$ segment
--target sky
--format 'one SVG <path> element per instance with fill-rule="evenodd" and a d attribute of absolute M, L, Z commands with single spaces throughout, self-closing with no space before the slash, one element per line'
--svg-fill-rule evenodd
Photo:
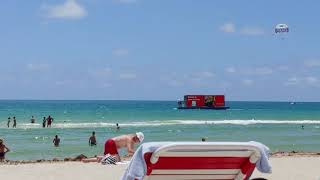
<path fill-rule="evenodd" d="M 241 101 L 320 101 L 320 35 L 320 26 L 318 22 L 320 2 L 315 0 L 298 1 L 250 0 L 231 1 L 227 0 L 36 0 L 29 1 L 12 0 L 2 0 L 0 7 L 0 99 L 52 99 L 135 100 L 176 100 L 186 94 L 226 94 L 226 100 Z M 283 23 L 289 25 L 289 33 L 274 34 L 275 25 Z"/>

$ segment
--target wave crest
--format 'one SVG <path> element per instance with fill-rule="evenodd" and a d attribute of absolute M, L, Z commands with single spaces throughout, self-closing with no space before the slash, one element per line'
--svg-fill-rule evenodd
<path fill-rule="evenodd" d="M 207 124 L 216 125 L 228 125 L 226 124 L 235 125 L 242 125 L 267 124 L 320 124 L 320 120 L 258 120 L 252 119 L 250 120 L 173 120 L 151 121 L 144 121 L 130 122 L 118 123 L 122 127 L 135 127 L 158 126 L 162 126 L 185 125 L 203 125 Z M 107 122 L 109 123 L 103 122 L 88 122 L 76 123 L 66 122 L 60 123 L 61 122 L 52 124 L 52 128 L 86 128 L 115 127 L 115 123 Z M 42 128 L 41 124 L 22 123 L 18 124 L 17 128 L 24 129 L 38 128 Z M 3 123 L 0 128 L 8 128 Z"/>

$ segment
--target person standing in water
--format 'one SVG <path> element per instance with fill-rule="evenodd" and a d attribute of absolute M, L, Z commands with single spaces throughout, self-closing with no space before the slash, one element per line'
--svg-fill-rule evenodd
<path fill-rule="evenodd" d="M 31 119 L 30 118 L 31 123 L 35 123 L 35 119 L 33 115 Z"/>
<path fill-rule="evenodd" d="M 94 130 L 92 133 L 92 135 L 89 139 L 89 146 L 96 146 L 97 145 L 96 141 L 95 132 Z"/>
<path fill-rule="evenodd" d="M 53 140 L 53 143 L 55 147 L 58 147 L 60 143 L 60 137 L 59 139 L 57 134 Z"/>
<path fill-rule="evenodd" d="M 13 128 L 16 128 L 17 123 L 16 122 L 16 117 L 13 117 Z"/>
<path fill-rule="evenodd" d="M 11 117 L 8 117 L 7 125 L 8 129 L 10 127 Z"/>
<path fill-rule="evenodd" d="M 42 127 L 45 128 L 46 126 L 46 117 L 43 117 Z"/>
<path fill-rule="evenodd" d="M 51 127 L 52 121 L 53 123 L 53 118 L 49 115 L 47 119 L 46 118 L 47 122 L 47 127 Z"/>
<path fill-rule="evenodd" d="M 119 130 L 120 130 L 120 127 L 118 123 L 116 123 L 116 129 Z"/>

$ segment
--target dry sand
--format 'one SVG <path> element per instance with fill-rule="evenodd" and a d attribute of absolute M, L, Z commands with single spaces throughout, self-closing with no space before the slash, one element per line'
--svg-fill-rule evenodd
<path fill-rule="evenodd" d="M 66 162 L 58 162 L 50 163 L 47 162 L 43 163 L 37 163 L 13 165 L 0 165 L 0 180 L 13 180 L 84 180 L 119 180 L 127 165 L 101 165 L 97 163 Z M 263 177 L 267 179 L 278 180 L 320 180 L 320 157 L 274 157 L 270 158 L 273 169 L 273 174 L 261 174 L 256 169 L 251 178 L 258 177 Z"/>

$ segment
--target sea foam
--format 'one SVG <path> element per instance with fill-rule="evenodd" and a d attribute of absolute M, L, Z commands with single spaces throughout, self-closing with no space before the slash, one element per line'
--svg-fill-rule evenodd
<path fill-rule="evenodd" d="M 142 121 L 118 123 L 122 127 L 132 127 L 163 126 L 186 125 L 207 125 L 205 124 L 214 125 L 228 125 L 226 124 L 235 125 L 243 125 L 241 126 L 260 124 L 301 124 L 299 125 L 306 124 L 316 124 L 320 125 L 320 120 L 258 120 L 253 119 L 249 120 L 169 120 L 147 121 Z M 108 128 L 115 127 L 116 122 L 87 122 L 76 123 L 66 122 L 57 122 L 52 125 L 52 128 L 97 128 L 104 127 Z M 22 123 L 18 124 L 17 128 L 23 129 L 42 128 L 41 124 Z M 7 128 L 5 124 L 1 124 L 0 127 L 1 129 Z"/>

